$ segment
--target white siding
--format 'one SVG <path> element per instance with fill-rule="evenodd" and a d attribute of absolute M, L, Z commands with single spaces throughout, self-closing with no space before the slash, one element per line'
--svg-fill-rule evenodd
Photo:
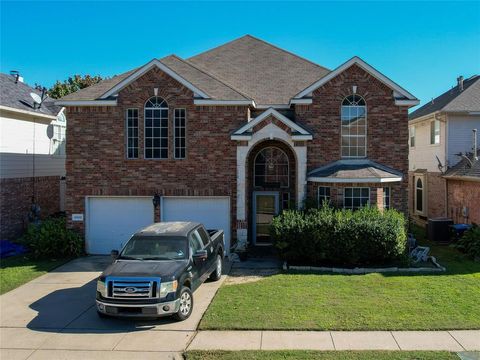
<path fill-rule="evenodd" d="M 55 155 L 51 155 L 52 148 L 52 140 L 47 135 L 47 129 L 50 124 L 60 124 L 55 121 L 38 118 L 34 118 L 30 116 L 8 111 L 0 111 L 0 178 L 6 178 L 29 177 L 33 176 L 34 157 L 35 159 L 35 176 L 65 176 L 65 156 Z"/>
<path fill-rule="evenodd" d="M 463 153 L 472 151 L 473 143 L 472 129 L 477 129 L 477 143 L 480 147 L 480 116 L 478 115 L 473 116 L 465 115 L 452 115 L 448 114 L 448 133 L 447 154 L 449 167 L 455 165 L 460 159 L 456 154 L 461 152 Z"/>
<path fill-rule="evenodd" d="M 444 166 L 446 161 L 445 150 L 446 128 L 445 121 L 440 121 L 440 144 L 430 144 L 430 123 L 435 119 L 432 117 L 414 124 L 409 124 L 409 127 L 415 126 L 415 147 L 409 147 L 409 171 L 414 171 L 418 169 L 425 169 L 430 172 L 439 172 L 436 156 L 440 159 Z"/>

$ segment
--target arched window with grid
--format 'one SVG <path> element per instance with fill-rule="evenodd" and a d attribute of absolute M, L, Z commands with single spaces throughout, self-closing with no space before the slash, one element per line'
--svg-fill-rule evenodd
<path fill-rule="evenodd" d="M 158 96 L 154 96 L 145 102 L 144 113 L 144 143 L 145 159 L 164 159 L 168 158 L 168 105 L 165 100 Z"/>
<path fill-rule="evenodd" d="M 367 110 L 365 100 L 359 95 L 354 94 L 346 97 L 343 99 L 341 107 L 341 155 L 345 158 L 363 158 L 367 156 L 366 152 L 367 140 Z"/>

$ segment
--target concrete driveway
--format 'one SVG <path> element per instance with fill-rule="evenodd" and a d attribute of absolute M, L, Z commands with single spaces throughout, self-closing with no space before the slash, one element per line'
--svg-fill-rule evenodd
<path fill-rule="evenodd" d="M 194 293 L 195 307 L 190 319 L 183 322 L 175 322 L 167 318 L 151 321 L 140 321 L 113 319 L 102 319 L 97 316 L 94 301 L 97 277 L 110 261 L 110 257 L 92 256 L 74 260 L 12 291 L 0 296 L 0 359 L 9 359 L 113 359 L 117 360 L 135 358 L 150 359 L 174 359 L 181 358 L 181 353 L 191 341 L 202 316 L 226 276 L 219 281 L 205 283 Z"/>

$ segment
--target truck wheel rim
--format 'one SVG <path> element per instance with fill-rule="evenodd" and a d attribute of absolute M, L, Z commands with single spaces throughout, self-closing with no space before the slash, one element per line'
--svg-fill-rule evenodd
<path fill-rule="evenodd" d="M 191 298 L 188 292 L 184 292 L 181 296 L 180 306 L 180 310 L 183 315 L 187 315 L 190 311 L 191 307 Z"/>
<path fill-rule="evenodd" d="M 218 276 L 221 276 L 222 272 L 222 264 L 221 257 L 219 256 L 217 256 L 217 264 L 216 271 Z"/>

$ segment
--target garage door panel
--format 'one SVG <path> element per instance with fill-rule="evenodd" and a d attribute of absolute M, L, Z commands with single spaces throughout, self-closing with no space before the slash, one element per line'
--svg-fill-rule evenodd
<path fill-rule="evenodd" d="M 154 208 L 150 197 L 92 197 L 87 199 L 87 231 L 86 235 L 87 243 L 87 252 L 91 254 L 109 254 L 112 249 L 120 249 L 136 231 L 154 222 Z"/>
<path fill-rule="evenodd" d="M 162 202 L 161 217 L 162 221 L 193 221 L 203 223 L 207 229 L 220 229 L 224 230 L 225 250 L 228 252 L 230 248 L 230 201 L 229 197 L 163 197 Z"/>

